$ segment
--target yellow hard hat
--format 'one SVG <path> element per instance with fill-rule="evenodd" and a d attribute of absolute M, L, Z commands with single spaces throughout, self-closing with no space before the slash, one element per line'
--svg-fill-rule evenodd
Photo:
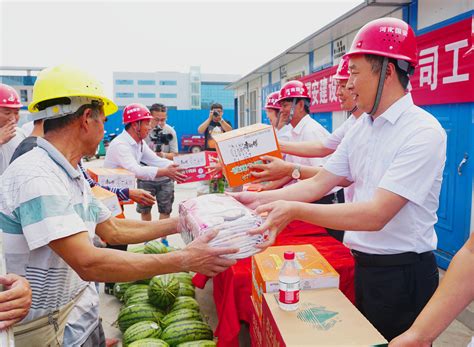
<path fill-rule="evenodd" d="M 104 112 L 106 116 L 113 114 L 118 110 L 117 105 L 105 95 L 101 83 L 95 78 L 89 74 L 73 66 L 64 64 L 58 66 L 44 69 L 38 75 L 33 88 L 33 99 L 27 108 L 31 113 L 35 113 L 39 111 L 37 105 L 44 101 L 59 98 L 70 97 L 82 97 L 92 99 L 97 99 L 103 103 Z"/>

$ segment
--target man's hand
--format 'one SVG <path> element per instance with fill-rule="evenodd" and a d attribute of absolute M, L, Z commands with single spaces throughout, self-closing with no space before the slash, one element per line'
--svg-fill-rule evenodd
<path fill-rule="evenodd" d="M 261 194 L 262 193 L 254 192 L 242 192 L 236 193 L 226 192 L 225 194 L 231 196 L 244 205 L 251 209 L 255 209 L 260 205 L 263 203 L 259 200 L 259 194 Z"/>
<path fill-rule="evenodd" d="M 16 123 L 13 121 L 6 123 L 4 126 L 0 127 L 0 145 L 7 143 L 15 136 L 16 132 Z"/>
<path fill-rule="evenodd" d="M 163 176 L 166 176 L 173 180 L 177 181 L 178 182 L 184 182 L 187 178 L 187 176 L 180 172 L 184 169 L 179 168 L 179 165 L 175 164 L 170 164 L 169 166 L 164 169 L 163 168 L 164 173 Z"/>
<path fill-rule="evenodd" d="M 205 168 L 207 171 L 206 173 L 208 174 L 213 178 L 220 173 L 222 173 L 223 169 L 223 166 L 219 159 L 211 156 L 210 158 L 209 156 L 210 161 L 210 165 L 205 167 Z"/>
<path fill-rule="evenodd" d="M 293 170 L 293 164 L 286 162 L 279 158 L 271 156 L 263 156 L 260 158 L 268 163 L 264 164 L 253 164 L 249 165 L 251 172 L 252 176 L 257 178 L 253 183 L 258 183 L 267 181 L 274 181 L 279 180 L 285 177 L 290 177 Z M 260 171 L 253 171 L 255 170 L 262 170 Z"/>
<path fill-rule="evenodd" d="M 425 340 L 410 329 L 405 332 L 392 340 L 389 344 L 389 347 L 430 347 L 432 343 L 431 341 Z"/>
<path fill-rule="evenodd" d="M 220 256 L 224 255 L 236 253 L 240 250 L 236 248 L 214 248 L 209 246 L 208 242 L 214 238 L 218 234 L 218 230 L 213 230 L 199 237 L 183 249 L 183 266 L 185 270 L 196 272 L 212 277 L 225 270 L 236 263 L 236 260 L 227 259 Z"/>
<path fill-rule="evenodd" d="M 23 277 L 13 274 L 8 274 L 5 276 L 0 276 L 0 283 L 7 289 L 0 293 L 0 331 L 7 328 L 22 320 L 28 313 L 32 302 L 32 292 L 28 281 Z"/>
<path fill-rule="evenodd" d="M 297 202 L 279 200 L 257 207 L 256 212 L 261 215 L 267 215 L 265 222 L 259 227 L 251 230 L 247 233 L 250 235 L 262 234 L 268 232 L 265 236 L 265 241 L 257 246 L 258 248 L 265 249 L 274 243 L 278 234 L 293 220 L 297 206 Z"/>
<path fill-rule="evenodd" d="M 130 199 L 139 204 L 145 206 L 151 206 L 156 202 L 155 197 L 146 191 L 142 189 L 129 189 L 129 195 Z"/>

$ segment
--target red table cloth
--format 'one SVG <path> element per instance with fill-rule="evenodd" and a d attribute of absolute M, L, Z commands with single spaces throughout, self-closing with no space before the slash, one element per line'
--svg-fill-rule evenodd
<path fill-rule="evenodd" d="M 235 265 L 213 278 L 213 290 L 218 319 L 218 325 L 215 332 L 219 346 L 239 346 L 238 338 L 241 321 L 249 323 L 252 308 L 251 295 L 251 258 L 247 258 L 238 261 Z M 327 234 L 327 229 L 300 221 L 293 221 L 280 234 L 277 239 L 275 245 L 285 245 L 312 244 L 328 261 L 340 275 L 340 290 L 354 303 L 354 288 L 353 284 L 354 272 L 354 261 L 348 248 Z"/>

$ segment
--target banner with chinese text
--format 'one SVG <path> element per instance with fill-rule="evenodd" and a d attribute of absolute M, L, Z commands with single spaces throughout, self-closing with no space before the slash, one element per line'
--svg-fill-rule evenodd
<path fill-rule="evenodd" d="M 336 95 L 337 81 L 332 77 L 336 73 L 337 65 L 304 77 L 300 79 L 307 87 L 311 97 L 310 113 L 315 113 L 332 111 L 341 110 L 339 101 Z"/>
<path fill-rule="evenodd" d="M 470 18 L 422 35 L 417 38 L 419 59 L 414 75 L 411 79 L 412 94 L 416 105 L 422 105 L 474 102 L 474 52 L 466 55 L 472 44 L 472 19 Z"/>

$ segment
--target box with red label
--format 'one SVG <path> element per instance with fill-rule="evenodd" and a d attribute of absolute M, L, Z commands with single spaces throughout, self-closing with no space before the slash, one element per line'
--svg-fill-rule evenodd
<path fill-rule="evenodd" d="M 280 308 L 277 299 L 278 295 L 274 293 L 263 293 L 263 314 L 262 318 L 263 334 L 263 347 L 317 346 L 387 346 L 387 341 L 345 296 L 338 288 L 325 288 L 301 291 L 299 304 L 297 309 L 293 311 L 286 311 Z"/>
<path fill-rule="evenodd" d="M 263 336 L 262 323 L 261 318 L 257 313 L 254 301 L 253 300 L 251 296 L 251 298 L 252 306 L 249 325 L 249 330 L 251 343 L 251 347 L 262 347 L 263 345 Z"/>
<path fill-rule="evenodd" d="M 223 173 L 219 173 L 211 177 L 211 175 L 207 173 L 208 171 L 206 167 L 217 161 L 218 157 L 216 152 L 212 151 L 205 151 L 201 152 L 181 155 L 173 157 L 174 163 L 180 166 L 184 171 L 180 171 L 188 177 L 184 182 L 178 182 L 181 183 L 187 183 L 199 181 L 205 181 L 210 180 L 213 178 L 221 178 Z"/>
<path fill-rule="evenodd" d="M 218 154 L 224 167 L 224 175 L 225 175 L 230 187 L 237 187 L 255 180 L 254 176 L 251 175 L 250 171 L 249 164 L 262 163 L 261 156 L 266 155 L 282 158 L 280 150 L 274 129 L 271 125 L 263 124 L 259 123 L 227 132 L 213 135 L 213 137 L 216 142 Z"/>
<path fill-rule="evenodd" d="M 263 252 L 257 254 L 252 257 L 252 298 L 257 310 L 257 313 L 261 318 L 262 312 L 263 293 L 274 293 L 279 291 L 279 272 L 284 262 L 284 252 L 289 251 L 295 252 L 295 260 L 300 271 L 300 287 L 302 290 L 319 288 L 339 287 L 339 275 L 336 271 L 316 249 L 313 245 L 307 244 L 305 245 L 290 245 L 270 247 Z"/>

